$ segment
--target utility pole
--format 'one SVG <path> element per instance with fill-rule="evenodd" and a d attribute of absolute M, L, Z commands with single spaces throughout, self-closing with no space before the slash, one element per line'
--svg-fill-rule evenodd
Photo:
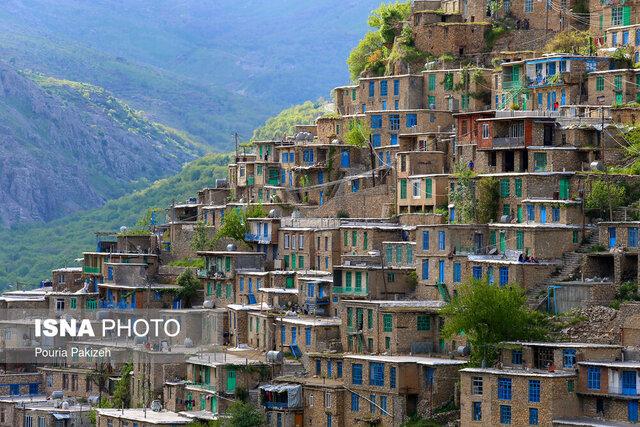
<path fill-rule="evenodd" d="M 546 19 L 545 27 L 545 31 L 548 32 L 549 28 L 549 10 L 551 6 L 553 0 L 545 0 L 545 21 Z"/>
<path fill-rule="evenodd" d="M 234 133 L 235 145 L 235 152 L 236 158 L 238 155 L 238 144 L 239 137 L 237 132 Z"/>

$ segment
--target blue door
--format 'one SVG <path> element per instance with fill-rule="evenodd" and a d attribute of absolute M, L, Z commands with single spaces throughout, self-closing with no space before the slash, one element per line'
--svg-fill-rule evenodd
<path fill-rule="evenodd" d="M 628 421 L 634 423 L 638 422 L 638 401 L 632 400 L 628 402 Z"/>
<path fill-rule="evenodd" d="M 612 248 L 616 246 L 616 235 L 617 235 L 615 227 L 610 227 L 608 228 L 609 238 L 609 248 Z"/>
<path fill-rule="evenodd" d="M 321 207 L 324 203 L 324 195 L 323 191 L 320 191 L 319 194 L 319 204 Z"/>
<path fill-rule="evenodd" d="M 622 371 L 622 395 L 636 395 L 636 371 Z M 637 408 L 636 411 L 637 414 Z"/>
<path fill-rule="evenodd" d="M 541 206 L 540 209 L 540 222 L 542 223 L 546 223 L 547 221 L 546 211 L 546 207 L 545 206 Z"/>
<path fill-rule="evenodd" d="M 562 106 L 566 105 L 566 91 L 564 88 L 561 93 L 561 104 Z"/>
<path fill-rule="evenodd" d="M 341 167 L 345 168 L 350 166 L 350 154 L 348 149 L 342 149 L 341 156 Z"/>
<path fill-rule="evenodd" d="M 297 329 L 296 327 L 293 327 L 291 328 L 292 344 L 297 344 Z"/>
<path fill-rule="evenodd" d="M 440 283 L 444 283 L 445 279 L 445 264 L 444 260 L 440 260 L 438 264 L 439 268 L 438 275 L 438 282 Z"/>

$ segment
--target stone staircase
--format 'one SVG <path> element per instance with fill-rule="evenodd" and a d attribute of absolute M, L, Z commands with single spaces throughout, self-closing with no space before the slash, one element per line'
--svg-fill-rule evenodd
<path fill-rule="evenodd" d="M 567 281 L 578 279 L 577 275 L 581 267 L 583 258 L 583 254 L 588 253 L 592 247 L 596 245 L 598 237 L 597 230 L 588 230 L 585 241 L 574 251 L 564 253 L 562 259 L 562 266 L 554 273 L 549 277 L 543 281 L 537 286 L 527 291 L 527 303 L 531 309 L 540 309 L 547 302 L 547 290 L 548 286 Z"/>

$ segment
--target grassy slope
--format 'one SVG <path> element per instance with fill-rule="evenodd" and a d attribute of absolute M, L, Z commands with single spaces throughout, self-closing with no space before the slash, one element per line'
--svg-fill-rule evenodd
<path fill-rule="evenodd" d="M 300 124 L 313 124 L 315 119 L 330 111 L 330 105 L 324 99 L 320 99 L 314 102 L 308 101 L 302 104 L 296 105 L 285 109 L 275 116 L 270 118 L 261 126 L 254 131 L 253 136 L 253 140 L 263 140 L 276 139 L 280 138 L 284 135 L 292 135 L 294 126 Z"/>
<path fill-rule="evenodd" d="M 226 177 L 229 155 L 211 154 L 187 164 L 177 175 L 156 182 L 146 189 L 110 201 L 101 208 L 72 215 L 44 224 L 20 227 L 9 230 L 0 230 L 0 242 L 4 242 L 0 251 L 0 286 L 19 281 L 33 284 L 47 277 L 51 269 L 72 264 L 73 259 L 80 257 L 83 251 L 91 250 L 94 245 L 94 232 L 116 230 L 121 226 L 132 226 L 147 208 L 156 207 L 164 208 L 170 204 L 172 200 L 181 200 L 194 195 L 200 189 L 214 184 L 216 178 Z"/>

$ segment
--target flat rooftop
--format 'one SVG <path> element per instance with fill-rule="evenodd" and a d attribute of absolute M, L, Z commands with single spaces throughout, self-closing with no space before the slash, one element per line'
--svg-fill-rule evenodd
<path fill-rule="evenodd" d="M 430 357 L 412 356 L 402 356 L 366 355 L 345 355 L 343 359 L 365 360 L 377 362 L 400 363 L 414 363 L 427 366 L 440 366 L 463 365 L 469 362 L 462 360 Z"/>
<path fill-rule="evenodd" d="M 189 418 L 174 412 L 164 410 L 157 412 L 155 412 L 150 409 L 118 409 L 96 408 L 97 413 L 101 416 L 103 416 L 152 424 L 187 424 L 193 421 Z"/>

